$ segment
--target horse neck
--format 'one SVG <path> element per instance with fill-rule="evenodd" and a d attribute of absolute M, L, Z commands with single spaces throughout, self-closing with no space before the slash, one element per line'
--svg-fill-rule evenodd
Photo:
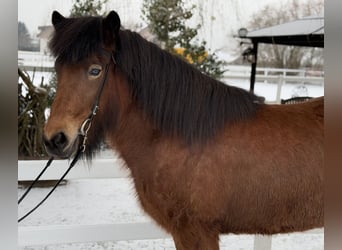
<path fill-rule="evenodd" d="M 141 152 L 148 150 L 148 145 L 152 139 L 156 134 L 156 130 L 154 130 L 152 124 L 139 106 L 136 101 L 133 101 L 131 89 L 129 87 L 128 80 L 124 73 L 123 74 L 119 69 L 114 76 L 114 81 L 110 84 L 110 88 L 106 93 L 108 94 L 105 113 L 104 116 L 116 119 L 115 124 L 108 122 L 106 128 L 107 134 L 106 138 L 109 143 L 121 156 L 127 163 L 131 159 L 141 157 L 141 154 L 146 154 L 146 152 Z"/>
<path fill-rule="evenodd" d="M 148 121 L 149 120 L 144 119 L 143 115 L 136 107 L 132 106 L 129 112 L 123 116 L 117 131 L 114 136 L 110 137 L 111 144 L 115 150 L 125 162 L 127 166 L 131 171 L 133 178 L 136 178 L 140 176 L 146 176 L 143 172 L 147 173 L 151 171 L 148 170 L 154 167 L 150 163 L 153 159 L 155 147 L 152 139 L 158 136 L 156 132 Z"/>

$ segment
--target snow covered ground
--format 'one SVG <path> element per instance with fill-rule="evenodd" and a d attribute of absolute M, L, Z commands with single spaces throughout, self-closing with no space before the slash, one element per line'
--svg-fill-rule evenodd
<path fill-rule="evenodd" d="M 286 83 L 282 85 L 280 99 L 287 99 L 291 98 L 295 96 L 303 96 L 318 97 L 324 95 L 324 84 L 299 83 Z M 276 100 L 277 89 L 278 87 L 276 83 L 256 82 L 254 91 L 257 95 L 265 97 L 266 102 L 275 102 Z M 232 79 L 228 79 L 224 82 L 232 86 L 236 86 L 244 89 L 249 90 L 250 85 L 249 81 Z"/>

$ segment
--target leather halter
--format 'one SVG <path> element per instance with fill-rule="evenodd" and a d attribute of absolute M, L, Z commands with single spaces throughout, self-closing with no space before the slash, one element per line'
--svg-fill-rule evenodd
<path fill-rule="evenodd" d="M 102 49 L 107 55 L 108 53 L 110 57 L 110 61 L 106 64 L 104 77 L 101 84 L 96 97 L 91 113 L 87 119 L 83 122 L 80 128 L 79 133 L 83 137 L 83 141 L 81 147 L 82 152 L 84 152 L 86 147 L 87 135 L 88 132 L 92 124 L 92 122 L 97 113 L 99 109 L 99 103 L 107 78 L 109 67 L 111 62 L 113 62 L 115 67 L 116 66 L 116 62 L 113 53 L 111 53 L 104 49 Z"/>

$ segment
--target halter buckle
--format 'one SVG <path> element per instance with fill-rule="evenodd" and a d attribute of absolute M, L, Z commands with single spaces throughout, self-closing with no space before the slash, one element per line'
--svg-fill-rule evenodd
<path fill-rule="evenodd" d="M 80 133 L 81 135 L 86 137 L 89 130 L 91 126 L 91 119 L 89 118 L 85 120 L 81 126 L 80 131 Z"/>

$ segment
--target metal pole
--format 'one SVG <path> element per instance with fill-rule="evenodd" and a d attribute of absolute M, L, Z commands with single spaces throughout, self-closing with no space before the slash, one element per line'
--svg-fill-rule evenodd
<path fill-rule="evenodd" d="M 271 250 L 272 248 L 272 236 L 270 235 L 255 235 L 254 240 L 254 250 Z"/>
<path fill-rule="evenodd" d="M 251 70 L 250 87 L 250 92 L 254 92 L 255 79 L 256 71 L 257 62 L 258 46 L 258 42 L 253 41 L 253 49 L 254 59 L 251 65 Z"/>

